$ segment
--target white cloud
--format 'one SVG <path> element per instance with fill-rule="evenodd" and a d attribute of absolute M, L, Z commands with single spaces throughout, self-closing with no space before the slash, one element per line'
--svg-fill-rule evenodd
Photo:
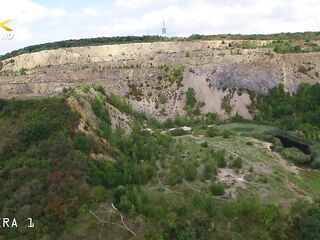
<path fill-rule="evenodd" d="M 98 11 L 96 9 L 90 8 L 85 8 L 84 10 L 83 8 L 83 13 L 89 16 L 99 16 L 100 15 Z"/>
<path fill-rule="evenodd" d="M 319 31 L 320 27 L 319 11 L 320 5 L 320 0 L 219 0 L 132 0 L 88 1 L 89 5 L 85 5 L 79 0 L 79 6 L 75 6 L 68 12 L 60 8 L 52 8 L 36 3 L 36 0 L 7 0 L 4 8 L 0 8 L 0 18 L 14 20 L 7 25 L 12 27 L 17 37 L 17 41 L 25 41 L 32 43 L 51 41 L 72 38 L 125 35 L 161 34 L 161 27 L 163 18 L 166 23 L 168 35 L 173 36 L 187 36 L 195 33 L 204 34 L 235 33 L 247 34 L 252 33 L 266 33 L 308 31 Z M 60 28 L 63 23 L 63 32 Z M 97 18 L 89 17 L 87 16 L 96 16 Z"/>
<path fill-rule="evenodd" d="M 116 6 L 123 8 L 133 9 L 141 7 L 148 4 L 152 3 L 152 0 L 116 0 Z"/>
<path fill-rule="evenodd" d="M 163 6 L 167 6 L 175 3 L 180 1 L 178 0 L 116 0 L 115 5 L 118 7 L 133 10 L 138 9 L 142 7 L 149 6 L 153 6 L 153 7 L 161 5 Z M 179 0 L 182 1 L 184 0 Z"/>
<path fill-rule="evenodd" d="M 29 42 L 33 40 L 33 36 L 28 28 L 21 26 L 15 26 L 14 36 L 14 40 L 17 40 L 23 42 Z"/>
<path fill-rule="evenodd" d="M 58 17 L 65 16 L 67 14 L 65 10 L 60 8 L 56 8 L 49 10 L 48 8 L 47 13 L 48 15 L 46 16 L 53 17 Z"/>
<path fill-rule="evenodd" d="M 0 14 L 1 18 L 6 19 L 12 19 L 16 22 L 20 24 L 28 23 L 46 17 L 52 17 L 64 15 L 67 13 L 62 9 L 57 8 L 51 9 L 50 9 L 42 5 L 36 3 L 30 0 L 9 0 L 11 1 L 6 1 L 5 5 L 2 6 L 5 6 L 0 8 Z"/>
<path fill-rule="evenodd" d="M 227 0 L 221 1 L 197 0 L 187 0 L 183 1 L 175 0 L 163 0 L 160 2 L 168 6 L 159 8 L 154 7 L 152 11 L 142 13 L 141 15 L 132 17 L 117 17 L 106 24 L 90 29 L 96 35 L 131 35 L 135 34 L 139 35 L 146 34 L 147 30 L 152 30 L 151 34 L 160 34 L 162 19 L 166 19 L 167 30 L 170 35 L 178 35 L 186 36 L 194 33 L 207 34 L 232 33 L 241 33 L 245 34 L 254 33 L 267 33 L 305 31 L 314 31 L 319 29 L 318 10 L 320 7 L 320 2 L 316 0 L 271 0 L 267 1 L 263 0 L 253 0 L 237 1 Z M 156 0 L 116 0 L 117 6 L 134 9 L 144 6 L 155 6 L 161 1 Z"/>

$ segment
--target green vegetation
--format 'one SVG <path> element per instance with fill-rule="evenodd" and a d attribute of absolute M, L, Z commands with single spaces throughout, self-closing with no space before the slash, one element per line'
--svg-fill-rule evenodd
<path fill-rule="evenodd" d="M 285 42 L 279 41 L 274 44 L 274 51 L 277 53 L 283 53 L 281 54 L 288 53 L 296 53 L 301 52 L 301 46 L 297 45 L 291 45 L 289 42 Z"/>
<path fill-rule="evenodd" d="M 159 99 L 161 104 L 165 104 L 166 103 L 168 99 L 166 95 L 164 93 L 160 93 L 159 95 Z"/>
<path fill-rule="evenodd" d="M 231 166 L 235 168 L 240 169 L 242 168 L 243 161 L 241 157 L 238 157 L 233 161 Z"/>
<path fill-rule="evenodd" d="M 68 221 L 78 215 L 78 208 L 85 203 L 90 203 L 89 190 L 84 178 L 89 177 L 86 165 L 88 158 L 77 151 L 73 146 L 73 131 L 79 123 L 79 115 L 71 110 L 64 99 L 52 98 L 43 100 L 1 100 L 0 113 L 0 128 L 1 132 L 0 139 L 0 179 L 2 186 L 0 193 L 0 208 L 1 216 L 15 216 L 22 225 L 16 229 L 2 229 L 0 235 L 5 235 L 7 239 L 35 239 L 48 234 L 53 238 L 57 238 Z M 22 226 L 26 217 L 31 217 L 36 220 L 36 229 L 32 232 Z"/>
<path fill-rule="evenodd" d="M 176 128 L 172 130 L 171 129 L 170 134 L 173 136 L 182 136 L 188 134 L 188 132 L 187 132 L 182 128 Z"/>
<path fill-rule="evenodd" d="M 181 87 L 181 83 L 183 79 L 184 67 L 185 66 L 178 66 L 172 69 L 165 65 L 160 67 L 163 70 L 164 78 L 167 82 L 168 81 L 173 84 L 173 83 L 177 83 L 179 87 L 180 85 Z"/>
<path fill-rule="evenodd" d="M 231 103 L 231 100 L 234 94 L 234 92 L 232 91 L 225 96 L 224 97 L 221 103 L 221 108 L 229 115 L 230 115 L 233 109 L 233 107 Z"/>
<path fill-rule="evenodd" d="M 303 210 L 303 212 L 298 215 L 295 219 L 294 223 L 296 227 L 295 232 L 303 239 L 313 240 L 314 239 L 320 239 L 320 209 L 315 207 L 308 207 Z M 299 209 L 301 209 L 301 206 L 295 206 Z"/>
<path fill-rule="evenodd" d="M 285 158 L 290 160 L 294 163 L 299 165 L 309 163 L 311 162 L 311 160 L 310 156 L 305 154 L 298 149 L 296 148 L 285 148 L 280 151 L 280 152 Z"/>
<path fill-rule="evenodd" d="M 240 47 L 244 49 L 255 49 L 259 47 L 256 45 L 256 44 L 248 42 L 246 42 L 242 44 L 238 47 Z"/>
<path fill-rule="evenodd" d="M 215 184 L 210 185 L 210 192 L 211 192 L 213 196 L 219 196 L 224 195 L 225 191 L 224 187 L 223 185 L 219 183 L 215 183 Z"/>
<path fill-rule="evenodd" d="M 101 93 L 102 95 L 106 96 L 106 93 L 104 87 L 100 85 L 94 85 L 94 90 Z"/>
<path fill-rule="evenodd" d="M 74 137 L 74 148 L 77 150 L 79 150 L 85 153 L 89 153 L 93 151 L 94 142 L 95 141 L 86 135 L 87 134 L 81 133 L 76 133 Z"/>
<path fill-rule="evenodd" d="M 92 100 L 91 105 L 91 107 L 96 116 L 102 120 L 103 121 L 109 124 L 111 123 L 111 121 L 110 117 L 109 112 L 102 100 L 98 97 L 96 97 Z"/>
<path fill-rule="evenodd" d="M 221 135 L 221 131 L 220 133 L 219 129 L 212 127 L 211 127 L 207 129 L 206 132 L 206 136 L 210 137 L 211 138 L 216 137 Z"/>
<path fill-rule="evenodd" d="M 302 131 L 309 140 L 320 140 L 320 123 L 319 119 L 320 111 L 320 83 L 311 86 L 303 82 L 299 87 L 296 94 L 291 95 L 287 92 L 285 90 L 283 85 L 276 86 L 265 96 L 259 96 L 256 105 L 257 112 L 254 118 L 259 122 L 270 124 L 275 124 L 289 130 L 294 130 L 294 129 Z"/>
<path fill-rule="evenodd" d="M 189 87 L 186 93 L 186 105 L 191 108 L 194 108 L 195 107 L 197 102 L 195 89 L 193 88 Z"/>
<path fill-rule="evenodd" d="M 294 148 L 284 148 L 274 137 L 274 132 L 281 132 L 278 128 L 302 131 L 310 141 L 313 163 L 317 164 L 320 154 L 314 131 L 319 129 L 319 86 L 301 85 L 296 94 L 290 95 L 280 85 L 264 96 L 258 96 L 254 106 L 256 110 L 255 121 L 264 125 L 249 123 L 224 123 L 216 114 L 210 113 L 205 116 L 178 116 L 161 123 L 142 113 L 136 113 L 127 99 L 113 94 L 109 96 L 100 88 L 96 86 L 97 96 L 88 100 L 94 113 L 99 120 L 98 128 L 94 130 L 88 122 L 89 131 L 81 132 L 79 114 L 72 111 L 64 98 L 52 98 L 40 100 L 0 100 L 0 180 L 3 187 L 0 191 L 0 211 L 2 216 L 33 217 L 36 221 L 34 232 L 24 228 L 2 230 L 0 236 L 6 239 L 88 239 L 93 238 L 132 239 L 134 235 L 122 227 L 121 218 L 136 234 L 138 239 L 201 239 L 299 239 L 308 240 L 319 239 L 319 205 L 298 200 L 320 200 L 320 172 L 301 169 L 299 173 L 278 154 L 269 150 L 261 139 L 271 141 L 284 158 L 299 164 L 310 163 L 311 157 Z M 129 116 L 133 121 L 131 134 L 126 134 L 120 126 L 112 129 L 108 103 Z M 192 88 L 186 98 L 189 107 L 195 108 L 198 104 L 195 92 Z M 192 126 L 192 133 L 187 135 L 179 129 L 168 131 L 170 127 Z M 64 96 L 76 94 L 67 89 Z M 103 225 L 92 213 L 104 220 Z"/>
<path fill-rule="evenodd" d="M 112 94 L 111 93 L 110 101 L 109 101 L 111 105 L 112 105 L 122 112 L 124 112 L 130 114 L 133 112 L 131 102 L 130 104 L 129 100 L 124 97 L 118 95 Z"/>

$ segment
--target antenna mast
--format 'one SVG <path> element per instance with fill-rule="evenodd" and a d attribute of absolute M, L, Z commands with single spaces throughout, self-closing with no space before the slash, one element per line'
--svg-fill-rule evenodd
<path fill-rule="evenodd" d="M 162 31 L 162 36 L 165 37 L 166 37 L 167 34 L 165 25 L 165 21 L 163 19 L 163 25 L 161 29 Z"/>

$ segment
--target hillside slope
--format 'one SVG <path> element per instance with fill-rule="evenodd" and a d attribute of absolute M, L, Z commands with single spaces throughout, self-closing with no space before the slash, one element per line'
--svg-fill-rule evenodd
<path fill-rule="evenodd" d="M 0 100 L 0 107 L 0 169 L 0 181 L 4 187 L 0 191 L 0 216 L 16 217 L 20 228 L 1 228 L 0 238 L 9 239 L 175 239 L 283 239 L 310 240 L 319 238 L 319 207 L 317 203 L 320 196 L 319 180 L 320 172 L 299 166 L 294 166 L 291 162 L 272 150 L 270 146 L 283 147 L 274 137 L 264 140 L 276 127 L 252 124 L 238 123 L 229 124 L 217 118 L 195 118 L 189 132 L 173 131 L 169 123 L 163 124 L 143 114 L 135 112 L 128 101 L 119 96 L 109 96 L 100 88 L 90 88 L 85 91 L 73 89 L 64 92 L 64 97 L 33 100 Z M 36 227 L 30 230 L 24 224 L 26 217 L 32 217 Z"/>
<path fill-rule="evenodd" d="M 297 53 L 278 54 L 274 50 L 275 46 L 288 46 L 283 43 L 277 44 L 270 40 L 257 40 L 253 41 L 235 40 L 199 40 L 197 41 L 182 41 L 118 44 L 101 46 L 75 47 L 24 54 L 2 61 L 2 66 L 0 80 L 0 96 L 7 98 L 15 97 L 22 98 L 29 98 L 51 96 L 61 93 L 63 88 L 97 84 L 105 87 L 107 92 L 112 92 L 125 96 L 131 100 L 135 109 L 143 111 L 160 119 L 166 119 L 184 113 L 185 100 L 184 95 L 189 87 L 193 87 L 196 91 L 199 101 L 204 102 L 201 113 L 214 112 L 226 118 L 237 113 L 247 118 L 251 118 L 247 107 L 250 103 L 249 93 L 240 89 L 245 89 L 260 93 L 265 93 L 271 88 L 281 83 L 290 91 L 295 91 L 298 85 L 302 82 L 314 83 L 319 82 L 320 61 L 320 53 L 311 51 L 309 46 L 318 46 L 318 41 L 308 42 L 300 41 L 296 43 L 302 45 L 302 50 Z M 226 111 L 226 102 L 232 109 Z M 165 96 L 165 101 L 160 99 L 160 95 Z"/>

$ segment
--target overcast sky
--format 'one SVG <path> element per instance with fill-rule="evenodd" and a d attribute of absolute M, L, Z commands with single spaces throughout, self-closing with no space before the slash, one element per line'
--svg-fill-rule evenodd
<path fill-rule="evenodd" d="M 13 21 L 7 24 L 13 30 L 14 36 L 13 40 L 0 40 L 0 54 L 30 45 L 61 40 L 103 36 L 119 36 L 132 35 L 161 34 L 162 19 L 166 22 L 168 36 L 188 36 L 192 34 L 212 34 L 229 33 L 236 34 L 292 32 L 303 31 L 320 31 L 320 0 L 314 0 L 56 0 L 52 1 L 46 0 L 0 0 L 0 22 L 9 19 Z M 0 28 L 0 38 L 7 32 Z"/>

